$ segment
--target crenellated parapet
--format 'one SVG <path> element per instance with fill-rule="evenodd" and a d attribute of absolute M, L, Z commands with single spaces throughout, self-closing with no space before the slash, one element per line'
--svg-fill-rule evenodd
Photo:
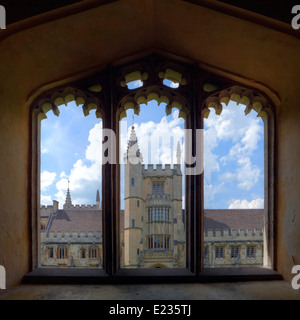
<path fill-rule="evenodd" d="M 53 213 L 57 212 L 59 204 L 58 201 L 54 200 L 53 201 L 53 205 L 41 205 L 40 210 L 40 216 L 43 218 L 49 218 L 51 214 L 55 214 Z"/>
<path fill-rule="evenodd" d="M 99 210 L 99 209 L 98 205 L 80 205 L 76 204 L 78 205 L 73 205 L 72 208 L 72 210 Z"/>
<path fill-rule="evenodd" d="M 50 232 L 46 234 L 42 234 L 41 242 L 44 243 L 68 243 L 72 244 L 79 243 L 102 243 L 102 232 L 61 232 L 57 231 L 59 232 Z"/>
<path fill-rule="evenodd" d="M 171 168 L 171 165 L 167 164 L 163 167 L 161 164 L 157 164 L 155 167 L 153 164 L 149 164 L 146 169 L 144 164 L 142 167 L 142 173 L 144 176 L 145 177 L 158 176 L 167 177 L 171 177 L 174 175 L 182 175 L 181 171 L 181 167 L 180 164 L 174 164 L 173 168 Z"/>
<path fill-rule="evenodd" d="M 263 229 L 223 229 L 217 230 L 219 229 L 212 230 L 209 229 L 204 231 L 204 239 L 208 241 L 217 239 L 232 240 L 236 239 L 239 240 L 262 240 L 263 238 Z"/>

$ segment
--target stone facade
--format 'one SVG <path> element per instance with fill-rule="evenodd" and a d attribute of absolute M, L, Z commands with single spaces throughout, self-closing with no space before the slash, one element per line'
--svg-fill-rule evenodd
<path fill-rule="evenodd" d="M 177 151 L 177 162 L 174 166 L 150 165 L 146 167 L 142 163 L 142 155 L 139 151 L 138 144 L 134 128 L 132 127 L 128 148 L 124 156 L 125 168 L 125 192 L 124 203 L 125 209 L 120 211 L 120 247 L 121 255 L 120 260 L 121 268 L 146 268 L 161 267 L 170 268 L 185 267 L 186 248 L 185 221 L 185 212 L 182 208 L 182 177 L 180 161 L 180 147 Z M 59 211 L 57 201 L 53 201 L 53 206 L 41 206 L 41 265 L 45 267 L 102 267 L 102 213 L 99 194 L 97 189 L 96 205 L 73 205 L 68 187 L 64 209 Z M 263 265 L 263 237 L 264 209 L 256 210 L 252 209 L 242 210 L 204 210 L 204 267 L 223 267 Z"/>
<path fill-rule="evenodd" d="M 74 206 L 74 209 L 60 210 L 50 216 L 47 230 L 41 229 L 41 254 L 43 267 L 102 267 L 102 211 L 92 206 Z M 224 210 L 204 210 L 204 217 L 204 267 L 208 268 L 219 267 L 229 267 L 263 265 L 263 210 L 244 209 L 238 210 Z M 147 240 L 152 233 L 148 231 L 147 227 L 150 223 L 146 221 L 146 229 L 142 232 L 137 229 L 143 236 L 143 241 L 136 241 L 138 247 L 127 248 L 130 254 L 130 249 L 136 254 L 128 255 L 137 265 L 131 267 L 172 267 L 184 265 L 185 249 L 184 239 L 176 242 L 176 246 L 167 248 L 147 248 Z M 124 213 L 123 209 L 120 213 L 121 233 L 121 267 L 129 267 L 125 263 L 124 239 Z M 166 228 L 166 222 L 157 222 L 157 228 Z M 138 234 L 137 232 L 129 235 L 127 239 Z M 169 233 L 164 232 L 163 241 Z M 133 227 L 128 230 L 134 230 L 137 228 Z M 169 230 L 172 228 L 168 222 Z M 181 216 L 184 217 L 184 209 Z"/>
<path fill-rule="evenodd" d="M 102 267 L 102 212 L 100 209 L 100 201 L 99 192 L 97 189 L 96 201 L 96 205 L 73 205 L 71 199 L 70 191 L 68 187 L 65 203 L 62 210 L 58 210 L 58 201 L 55 202 L 56 213 L 52 211 L 54 206 L 41 206 L 41 216 L 48 220 L 46 229 L 41 222 L 41 267 Z"/>
<path fill-rule="evenodd" d="M 228 209 L 224 210 L 204 210 L 204 267 L 219 267 L 246 266 L 263 265 L 263 241 L 264 209 L 237 209 L 231 210 Z"/>
<path fill-rule="evenodd" d="M 205 234 L 204 249 L 204 267 L 219 267 L 244 266 L 263 265 L 263 235 L 262 230 L 218 230 L 215 232 L 212 230 Z"/>

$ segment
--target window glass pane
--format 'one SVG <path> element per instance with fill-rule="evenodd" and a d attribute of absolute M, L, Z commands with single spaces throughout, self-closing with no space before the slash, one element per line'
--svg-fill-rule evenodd
<path fill-rule="evenodd" d="M 181 158 L 184 140 L 184 120 L 178 117 L 179 111 L 175 108 L 168 117 L 165 112 L 165 104 L 158 105 L 154 100 L 145 105 L 140 104 L 140 112 L 138 116 L 130 109 L 126 110 L 128 116 L 120 121 L 120 154 L 123 161 L 121 165 L 121 194 L 120 233 L 121 243 L 125 244 L 120 259 L 122 268 L 155 268 L 158 264 L 162 267 L 171 268 L 186 267 L 184 204 L 184 170 Z M 128 228 L 128 223 L 135 218 L 136 229 Z M 133 177 L 135 182 L 134 187 L 128 184 Z M 139 207 L 133 205 L 139 198 Z M 178 154 L 177 143 L 181 146 Z"/>
<path fill-rule="evenodd" d="M 40 194 L 40 215 L 41 229 L 40 233 L 41 245 L 40 263 L 41 267 L 98 267 L 102 267 L 102 257 L 97 253 L 96 248 L 90 250 L 90 245 L 95 244 L 98 248 L 102 248 L 102 221 L 101 198 L 102 138 L 102 120 L 96 118 L 92 111 L 89 116 L 84 117 L 81 105 L 77 107 L 75 103 L 71 102 L 66 106 L 59 106 L 60 113 L 57 118 L 50 110 L 47 114 L 47 119 L 41 120 L 41 164 L 40 179 L 41 183 Z M 50 255 L 47 254 L 50 243 L 53 251 Z M 86 260 L 85 251 L 89 254 Z"/>
<path fill-rule="evenodd" d="M 217 242 L 222 242 L 225 247 L 216 249 L 216 259 L 205 260 L 205 267 L 218 267 L 262 265 L 264 241 L 263 233 L 264 223 L 264 124 L 253 109 L 246 117 L 244 111 L 246 106 L 231 101 L 228 105 L 223 105 L 222 115 L 216 115 L 214 110 L 212 109 L 208 118 L 204 120 L 204 225 L 204 244 L 211 250 Z M 248 241 L 254 242 L 257 248 L 257 255 L 251 261 L 247 258 L 252 258 L 251 250 L 247 245 Z"/>

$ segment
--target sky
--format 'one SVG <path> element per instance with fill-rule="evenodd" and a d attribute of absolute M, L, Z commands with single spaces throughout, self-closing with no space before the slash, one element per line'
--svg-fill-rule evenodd
<path fill-rule="evenodd" d="M 264 196 L 264 163 L 263 152 L 264 148 L 263 123 L 254 110 L 245 117 L 244 111 L 245 106 L 230 102 L 228 106 L 224 105 L 222 114 L 218 117 L 212 109 L 209 116 L 204 122 L 204 209 L 214 209 L 263 208 Z M 47 113 L 47 119 L 42 120 L 41 129 L 41 204 L 46 205 L 52 204 L 52 200 L 58 200 L 61 209 L 64 204 L 69 181 L 69 187 L 73 204 L 96 204 L 96 190 L 101 188 L 102 120 L 96 118 L 94 111 L 90 111 L 90 116 L 84 117 L 82 108 L 71 101 L 67 106 L 59 106 L 60 114 L 58 118 L 51 111 Z M 146 105 L 142 103 L 139 116 L 133 114 L 133 110 L 127 110 L 127 117 L 121 121 L 120 140 L 121 158 L 126 150 L 132 125 L 134 125 L 144 164 L 171 164 L 176 163 L 176 149 L 178 141 L 184 151 L 184 119 L 178 117 L 179 111 L 175 108 L 168 117 L 165 113 L 165 104 L 158 105 L 156 101 L 151 101 Z M 121 191 L 121 209 L 123 206 L 123 187 Z M 123 185 L 123 170 L 121 165 L 121 186 Z"/>

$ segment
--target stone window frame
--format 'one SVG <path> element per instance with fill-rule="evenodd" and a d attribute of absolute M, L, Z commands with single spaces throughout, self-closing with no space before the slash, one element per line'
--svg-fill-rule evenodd
<path fill-rule="evenodd" d="M 63 260 L 68 258 L 68 249 L 66 245 L 58 245 L 57 247 L 56 254 L 57 260 Z"/>
<path fill-rule="evenodd" d="M 101 256 L 101 249 L 99 247 L 92 245 L 94 246 L 90 246 L 88 250 L 88 259 L 99 259 Z"/>
<path fill-rule="evenodd" d="M 215 259 L 217 260 L 221 260 L 225 259 L 225 246 L 216 246 L 215 249 Z"/>
<path fill-rule="evenodd" d="M 268 87 L 261 84 L 250 87 L 238 77 L 232 77 L 229 73 L 216 71 L 180 57 L 153 54 L 139 59 L 120 61 L 106 67 L 90 76 L 78 76 L 77 80 L 55 87 L 36 97 L 32 105 L 31 132 L 33 141 L 30 147 L 31 159 L 30 188 L 31 199 L 30 206 L 32 225 L 32 272 L 24 277 L 25 281 L 32 279 L 33 274 L 39 274 L 44 281 L 51 278 L 51 271 L 40 269 L 39 209 L 40 181 L 40 132 L 41 120 L 47 118 L 46 113 L 51 110 L 55 115 L 59 115 L 58 106 L 74 101 L 78 104 L 83 104 L 82 109 L 85 116 L 89 115 L 91 110 L 95 110 L 96 117 L 103 119 L 103 127 L 115 131 L 117 139 L 116 153 L 111 151 L 111 158 L 119 159 L 119 120 L 126 116 L 126 110 L 131 109 L 139 115 L 139 104 L 155 99 L 159 102 L 167 102 L 166 113 L 170 114 L 173 108 L 180 109 L 179 116 L 185 119 L 186 128 L 192 129 L 193 142 L 192 151 L 195 155 L 195 142 L 196 129 L 203 129 L 203 119 L 209 116 L 210 109 L 214 109 L 217 115 L 221 115 L 223 104 L 232 100 L 246 105 L 245 111 L 247 115 L 253 108 L 264 121 L 265 153 L 265 230 L 264 235 L 268 245 L 264 247 L 264 264 L 269 269 L 262 272 L 253 268 L 251 272 L 259 279 L 267 277 L 280 278 L 276 271 L 275 240 L 274 225 L 276 224 L 274 210 L 275 174 L 274 158 L 275 124 L 274 102 L 278 97 Z M 107 163 L 103 165 L 102 176 L 103 186 L 102 190 L 103 206 L 103 269 L 99 271 L 99 275 L 90 277 L 106 282 L 118 279 L 131 282 L 140 281 L 139 274 L 144 274 L 144 281 L 165 280 L 166 276 L 174 282 L 178 278 L 196 282 L 212 277 L 221 280 L 225 272 L 207 275 L 203 267 L 204 242 L 203 237 L 203 174 L 186 177 L 186 225 L 187 231 L 186 269 L 169 269 L 166 273 L 161 269 L 157 274 L 152 270 L 121 270 L 119 258 L 120 246 L 119 236 L 120 180 L 120 169 L 118 165 Z M 126 85 L 129 80 L 143 80 L 143 86 L 130 91 Z M 166 79 L 181 83 L 179 87 L 174 89 L 162 85 L 162 80 Z M 238 276 L 241 280 L 249 278 L 241 271 Z M 55 271 L 64 278 L 64 271 Z M 113 192 L 105 196 L 105 189 Z M 72 281 L 79 281 L 74 270 L 75 276 Z M 85 277 L 90 278 L 88 270 Z"/>
<path fill-rule="evenodd" d="M 146 250 L 156 250 L 154 251 L 161 250 L 170 250 L 171 237 L 167 234 L 153 234 L 147 236 L 147 246 Z"/>
<path fill-rule="evenodd" d="M 246 258 L 250 260 L 252 260 L 256 258 L 256 246 L 252 245 L 248 245 L 246 249 Z"/>
<path fill-rule="evenodd" d="M 162 182 L 152 182 L 152 194 L 164 194 L 164 184 L 166 183 Z"/>
<path fill-rule="evenodd" d="M 240 254 L 240 247 L 238 246 L 231 246 L 231 259 L 234 260 L 238 259 Z"/>
<path fill-rule="evenodd" d="M 87 250 L 85 248 L 81 248 L 80 251 L 80 259 L 85 260 L 87 257 Z"/>
<path fill-rule="evenodd" d="M 155 222 L 161 223 L 159 222 L 165 223 L 169 223 L 170 221 L 170 212 L 171 208 L 170 207 L 161 205 L 162 206 L 156 205 L 158 206 L 151 206 L 147 207 L 147 222 L 150 223 L 157 223 Z"/>
<path fill-rule="evenodd" d="M 54 259 L 55 254 L 54 256 L 54 250 L 53 246 L 49 247 L 48 248 L 48 253 L 49 259 Z"/>

